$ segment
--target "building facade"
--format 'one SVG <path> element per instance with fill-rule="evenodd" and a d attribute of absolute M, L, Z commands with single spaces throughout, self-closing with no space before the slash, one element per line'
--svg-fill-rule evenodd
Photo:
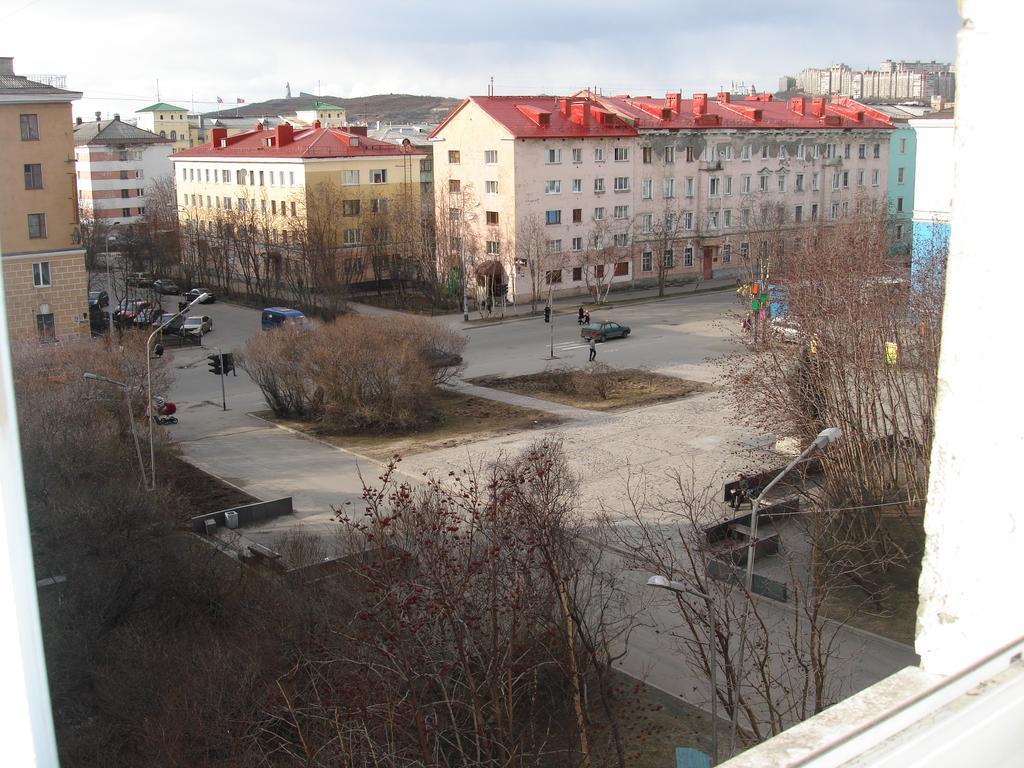
<path fill-rule="evenodd" d="M 191 148 L 195 145 L 192 135 L 193 130 L 199 132 L 199 126 L 195 120 L 191 120 L 188 109 L 166 103 L 160 102 L 136 111 L 138 127 L 155 134 L 170 141 L 172 152 L 176 152 Z"/>
<path fill-rule="evenodd" d="M 877 70 L 854 70 L 844 64 L 833 65 L 827 68 L 810 68 L 802 70 L 796 78 L 796 87 L 809 95 L 846 96 L 862 101 L 879 100 L 911 100 L 928 102 L 934 95 L 950 102 L 955 98 L 955 74 L 951 65 L 938 62 L 915 62 L 885 60 Z"/>
<path fill-rule="evenodd" d="M 71 105 L 82 94 L 15 75 L 12 58 L 0 58 L 0 180 L 0 255 L 9 334 L 12 341 L 57 341 L 89 334 L 85 252 L 77 242 L 78 220 Z"/>
<path fill-rule="evenodd" d="M 779 103 L 765 93 L 736 102 L 725 92 L 712 101 L 703 93 L 684 101 L 678 92 L 662 98 L 603 97 L 583 92 L 572 98 L 530 97 L 470 97 L 433 132 L 438 245 L 459 251 L 481 273 L 501 275 L 493 281 L 517 301 L 537 296 L 583 293 L 618 283 L 641 284 L 672 278 L 706 278 L 740 271 L 757 257 L 785 251 L 809 224 L 885 210 L 891 127 L 889 118 L 856 102 L 798 98 Z M 447 242 L 442 236 L 446 216 L 454 226 Z"/>
<path fill-rule="evenodd" d="M 908 121 L 910 128 L 914 131 L 916 140 L 916 179 L 912 221 L 912 270 L 929 259 L 931 254 L 948 249 L 954 181 L 954 159 L 955 155 L 953 110 L 946 110 Z"/>
<path fill-rule="evenodd" d="M 331 233 L 319 232 L 320 241 L 337 243 L 329 249 L 352 283 L 357 283 L 369 273 L 372 256 L 383 252 L 400 257 L 409 233 L 401 230 L 406 225 L 421 228 L 424 200 L 432 201 L 430 157 L 426 150 L 370 140 L 362 128 L 295 127 L 283 122 L 272 129 L 262 127 L 230 137 L 225 128 L 212 128 L 210 144 L 172 155 L 179 217 L 187 227 L 200 233 L 208 247 L 219 249 L 235 273 L 240 269 L 239 254 L 231 252 L 241 224 L 260 233 L 259 251 L 268 262 L 265 266 L 275 282 L 283 279 L 314 229 L 330 224 Z"/>
<path fill-rule="evenodd" d="M 112 225 L 129 225 L 138 221 L 145 212 L 146 196 L 152 192 L 154 184 L 161 178 L 169 179 L 173 171 L 169 158 L 172 145 L 170 140 L 124 122 L 115 114 L 113 120 L 88 122 L 76 121 L 74 131 L 76 170 L 79 209 L 84 220 L 102 222 Z"/>

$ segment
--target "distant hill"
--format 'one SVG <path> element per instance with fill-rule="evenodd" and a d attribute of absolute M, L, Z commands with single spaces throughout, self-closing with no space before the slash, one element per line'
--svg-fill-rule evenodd
<path fill-rule="evenodd" d="M 219 118 L 246 117 L 252 118 L 292 114 L 298 110 L 309 108 L 318 101 L 345 108 L 349 122 L 365 122 L 371 125 L 379 120 L 383 123 L 437 123 L 453 108 L 461 102 L 454 98 L 400 94 L 382 94 L 348 99 L 327 95 L 318 96 L 302 93 L 297 97 L 276 99 L 250 104 L 243 104 L 212 112 L 203 113 L 205 117 L 213 119 Z"/>

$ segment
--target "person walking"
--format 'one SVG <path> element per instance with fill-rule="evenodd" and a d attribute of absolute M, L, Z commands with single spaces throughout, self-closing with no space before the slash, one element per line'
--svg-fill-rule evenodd
<path fill-rule="evenodd" d="M 578 324 L 583 326 L 585 312 L 584 308 L 581 304 L 578 311 Z"/>
<path fill-rule="evenodd" d="M 596 338 L 592 335 L 589 340 L 589 362 L 594 362 L 596 358 Z"/>

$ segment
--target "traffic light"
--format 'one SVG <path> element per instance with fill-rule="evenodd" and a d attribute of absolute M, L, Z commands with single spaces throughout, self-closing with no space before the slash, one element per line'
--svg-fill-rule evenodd
<path fill-rule="evenodd" d="M 551 316 L 551 306 L 545 306 L 544 311 L 544 319 L 545 323 L 549 323 Z"/>
<path fill-rule="evenodd" d="M 220 355 L 214 354 L 206 356 L 209 361 L 209 369 L 211 373 L 219 376 L 223 374 Z"/>
<path fill-rule="evenodd" d="M 233 359 L 233 353 L 226 353 L 222 355 L 223 365 L 223 372 L 225 375 L 234 371 L 235 369 L 235 365 Z"/>

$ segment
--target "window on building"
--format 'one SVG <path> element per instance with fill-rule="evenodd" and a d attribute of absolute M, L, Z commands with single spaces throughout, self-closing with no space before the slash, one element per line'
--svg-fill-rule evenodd
<path fill-rule="evenodd" d="M 449 179 L 449 193 L 456 194 L 460 193 L 461 188 L 461 184 L 460 180 L 456 179 Z"/>
<path fill-rule="evenodd" d="M 645 213 L 640 216 L 639 226 L 641 234 L 649 234 L 653 232 L 653 214 L 649 213 Z"/>
<path fill-rule="evenodd" d="M 664 155 L 666 164 L 671 164 L 675 162 L 676 148 L 673 144 L 666 146 Z M 690 146 L 686 146 L 686 162 L 692 162 L 693 158 L 693 148 Z"/>
<path fill-rule="evenodd" d="M 120 196 L 123 200 L 130 197 L 130 190 L 126 189 L 121 189 L 120 192 Z M 200 199 L 201 201 L 201 196 Z"/>
<path fill-rule="evenodd" d="M 46 218 L 44 213 L 33 213 L 27 215 L 29 239 L 36 239 L 47 237 L 46 228 Z"/>
<path fill-rule="evenodd" d="M 732 184 L 733 178 L 730 176 L 725 176 L 724 179 L 724 195 L 732 195 Z"/>
<path fill-rule="evenodd" d="M 548 180 L 545 184 L 545 194 L 549 195 L 556 194 L 560 194 L 561 190 L 561 184 L 560 180 Z"/>
<path fill-rule="evenodd" d="M 800 143 L 797 148 L 797 159 L 801 160 L 805 160 L 806 156 L 806 149 L 805 145 Z"/>
<path fill-rule="evenodd" d="M 40 342 L 52 342 L 56 341 L 54 314 L 50 313 L 36 315 L 37 330 Z"/>
<path fill-rule="evenodd" d="M 730 228 L 732 225 L 731 216 L 732 212 L 731 209 L 724 209 L 723 212 L 723 228 Z"/>
<path fill-rule="evenodd" d="M 357 199 L 355 200 L 343 200 L 342 209 L 343 207 L 343 216 L 358 216 L 360 213 L 361 201 Z"/>
<path fill-rule="evenodd" d="M 628 276 L 629 272 L 629 261 L 624 261 L 622 262 L 618 262 L 614 264 L 613 271 L 613 276 Z"/>
<path fill-rule="evenodd" d="M 812 204 L 811 209 L 811 221 L 813 222 L 818 220 L 819 208 L 818 204 Z"/>
<path fill-rule="evenodd" d="M 825 157 L 828 159 L 832 159 L 837 157 L 837 145 L 834 143 L 829 143 L 825 145 Z"/>
<path fill-rule="evenodd" d="M 795 174 L 795 191 L 800 192 L 804 192 L 804 174 Z"/>
<path fill-rule="evenodd" d="M 271 200 L 271 211 L 272 215 L 276 215 L 278 209 L 276 200 Z M 220 206 L 220 199 L 218 196 L 216 199 L 218 209 Z"/>
<path fill-rule="evenodd" d="M 233 199 L 225 196 L 224 201 L 224 209 L 228 211 L 232 211 Z M 284 206 L 282 202 L 282 214 L 284 214 Z"/>
<path fill-rule="evenodd" d="M 907 141 L 906 138 L 899 138 L 899 154 L 906 154 L 906 145 Z"/>
<path fill-rule="evenodd" d="M 641 271 L 645 272 L 649 272 L 653 271 L 653 251 L 647 250 L 642 252 L 641 257 Z"/>
<path fill-rule="evenodd" d="M 162 130 L 159 132 L 159 136 L 162 138 L 166 138 L 166 132 Z"/>
<path fill-rule="evenodd" d="M 582 163 L 582 158 L 583 152 L 582 148 L 572 148 L 572 163 Z"/>
<path fill-rule="evenodd" d="M 858 159 L 866 159 L 866 144 L 858 144 Z"/>
<path fill-rule="evenodd" d="M 731 263 L 732 247 L 730 244 L 723 244 L 721 248 L 721 255 L 722 263 L 726 264 Z"/>
<path fill-rule="evenodd" d="M 649 146 L 643 146 L 642 149 L 642 163 L 649 164 L 653 162 L 653 148 Z"/>
<path fill-rule="evenodd" d="M 672 249 L 666 249 L 663 254 L 663 267 L 667 269 L 673 268 L 675 263 L 674 260 L 674 253 Z"/>
<path fill-rule="evenodd" d="M 579 282 L 583 280 L 582 267 L 574 267 L 572 270 L 572 281 Z"/>
<path fill-rule="evenodd" d="M 371 201 L 371 213 L 378 214 L 387 213 L 389 209 L 389 200 L 386 198 L 373 198 Z"/>
<path fill-rule="evenodd" d="M 553 254 L 560 253 L 562 249 L 562 243 L 561 239 L 554 239 L 546 241 L 546 250 L 549 254 Z"/>
<path fill-rule="evenodd" d="M 713 210 L 708 212 L 708 221 L 709 229 L 713 230 L 717 230 L 719 227 L 719 211 Z"/>
<path fill-rule="evenodd" d="M 627 147 L 614 147 L 614 160 L 620 162 L 624 161 L 628 161 L 629 157 L 629 151 Z"/>
<path fill-rule="evenodd" d="M 494 195 L 498 193 L 498 182 L 495 180 L 485 180 L 485 193 L 487 194 Z"/>
<path fill-rule="evenodd" d="M 42 189 L 42 181 L 41 164 L 24 164 L 24 178 L 26 190 Z"/>
<path fill-rule="evenodd" d="M 630 187 L 630 177 L 626 176 L 614 177 L 614 189 L 616 192 L 629 191 Z"/>
<path fill-rule="evenodd" d="M 721 191 L 721 181 L 720 177 L 709 177 L 709 195 L 713 197 L 719 196 Z"/>
<path fill-rule="evenodd" d="M 583 238 L 579 236 L 572 238 L 572 251 L 582 251 L 583 245 Z M 573 279 L 578 279 L 577 277 Z"/>
<path fill-rule="evenodd" d="M 594 158 L 595 162 L 604 162 L 604 152 L 603 148 L 599 147 L 594 147 Z"/>
<path fill-rule="evenodd" d="M 849 189 L 849 171 L 842 171 L 842 185 L 843 189 Z"/>
<path fill-rule="evenodd" d="M 750 226 L 751 222 L 752 213 L 750 208 L 741 208 L 742 222 L 743 226 Z"/>
<path fill-rule="evenodd" d="M 687 177 L 685 180 L 685 197 L 693 197 L 695 194 L 695 185 L 693 177 Z"/>
<path fill-rule="evenodd" d="M 877 168 L 872 171 L 872 186 L 879 186 L 880 172 Z"/>
<path fill-rule="evenodd" d="M 860 168 L 857 172 L 857 184 L 860 188 L 864 186 L 864 170 Z"/>
<path fill-rule="evenodd" d="M 902 240 L 903 236 L 903 224 L 897 224 L 895 230 L 895 236 L 896 240 Z"/>
<path fill-rule="evenodd" d="M 290 206 L 291 217 L 296 217 L 297 213 L 296 212 L 296 203 L 291 201 Z"/>
<path fill-rule="evenodd" d="M 582 193 L 582 179 L 572 179 L 572 193 Z"/>
<path fill-rule="evenodd" d="M 751 175 L 741 175 L 741 194 L 747 194 L 751 193 L 752 189 L 752 179 Z"/>
<path fill-rule="evenodd" d="M 786 188 L 787 178 L 785 174 L 780 173 L 777 179 L 778 185 L 778 191 L 783 193 L 786 192 Z"/>
<path fill-rule="evenodd" d="M 358 228 L 348 228 L 343 230 L 343 244 L 351 246 L 361 244 L 361 230 Z"/>
<path fill-rule="evenodd" d="M 762 192 L 767 192 L 769 184 L 769 174 L 761 174 L 759 177 L 759 190 Z"/>
<path fill-rule="evenodd" d="M 742 242 L 740 245 L 740 258 L 745 261 L 749 259 L 749 252 L 750 250 L 748 242 Z"/>
<path fill-rule="evenodd" d="M 643 179 L 641 187 L 641 195 L 642 199 L 651 199 L 653 194 L 653 179 Z"/>
<path fill-rule="evenodd" d="M 802 222 L 803 218 L 803 205 L 796 205 L 794 212 L 794 222 L 798 223 Z"/>
<path fill-rule="evenodd" d="M 875 143 L 873 146 L 873 158 L 877 159 L 880 158 L 880 147 L 881 147 L 880 143 Z"/>
<path fill-rule="evenodd" d="M 122 217 L 127 218 L 131 216 L 131 208 L 122 208 Z"/>
<path fill-rule="evenodd" d="M 50 270 L 49 262 L 38 262 L 32 264 L 33 280 L 34 287 L 51 287 Z"/>
<path fill-rule="evenodd" d="M 576 208 L 572 210 L 572 223 L 582 223 L 582 208 Z"/>
<path fill-rule="evenodd" d="M 370 182 L 372 185 L 385 184 L 387 183 L 387 169 L 372 169 L 370 172 Z"/>
<path fill-rule="evenodd" d="M 838 172 L 834 172 L 832 182 L 832 190 L 839 190 L 841 182 L 841 174 Z"/>
<path fill-rule="evenodd" d="M 562 281 L 562 270 L 547 270 L 545 273 L 545 283 L 549 285 L 563 282 Z"/>
<path fill-rule="evenodd" d="M 844 159 L 851 159 L 851 143 L 845 143 L 844 148 Z"/>
<path fill-rule="evenodd" d="M 594 178 L 594 193 L 605 193 L 605 182 L 604 178 Z"/>
<path fill-rule="evenodd" d="M 597 207 L 594 209 L 594 213 L 593 217 L 595 221 L 601 221 L 605 219 L 605 207 Z"/>
<path fill-rule="evenodd" d="M 551 164 L 556 164 L 561 163 L 561 149 L 546 149 L 546 163 Z"/>
<path fill-rule="evenodd" d="M 812 180 L 811 187 L 812 191 L 820 191 L 820 176 L 819 172 L 813 172 L 812 175 Z"/>
<path fill-rule="evenodd" d="M 684 248 L 683 255 L 684 256 L 683 263 L 684 267 L 693 267 L 693 250 L 694 250 L 692 246 L 688 246 Z"/>
<path fill-rule="evenodd" d="M 487 255 L 492 256 L 500 256 L 500 245 L 499 241 L 489 240 L 486 243 L 486 251 Z"/>
<path fill-rule="evenodd" d="M 745 161 L 749 161 L 752 156 L 752 147 L 748 144 L 744 144 L 741 149 L 741 160 Z"/>
<path fill-rule="evenodd" d="M 548 225 L 561 224 L 561 210 L 548 210 L 545 214 L 545 223 Z"/>
<path fill-rule="evenodd" d="M 456 150 L 448 150 L 448 160 L 449 164 L 460 164 L 460 151 Z"/>
<path fill-rule="evenodd" d="M 35 141 L 40 139 L 37 114 L 20 114 L 20 121 L 21 141 Z"/>
<path fill-rule="evenodd" d="M 761 158 L 765 160 L 770 159 L 770 148 L 766 145 L 762 147 Z"/>
<path fill-rule="evenodd" d="M 897 169 L 897 183 L 902 184 L 904 183 L 905 174 L 905 170 L 902 166 Z"/>
<path fill-rule="evenodd" d="M 360 170 L 344 170 L 342 174 L 342 181 L 343 185 L 348 186 L 359 185 L 360 181 Z"/>
<path fill-rule="evenodd" d="M 666 199 L 675 197 L 675 179 L 670 177 L 663 180 L 663 195 Z"/>
<path fill-rule="evenodd" d="M 829 220 L 836 220 L 839 215 L 839 202 L 832 202 L 830 206 L 829 213 Z"/>
<path fill-rule="evenodd" d="M 618 233 L 613 235 L 613 245 L 616 247 L 624 247 L 628 246 L 628 233 Z"/>
<path fill-rule="evenodd" d="M 898 197 L 896 203 L 896 212 L 903 212 L 904 208 L 904 197 Z"/>
<path fill-rule="evenodd" d="M 692 211 L 685 211 L 682 214 L 683 229 L 688 230 L 694 230 L 694 215 Z M 671 232 L 672 226 L 671 228 L 672 220 L 670 215 L 666 217 L 666 230 Z"/>
<path fill-rule="evenodd" d="M 487 225 L 499 225 L 499 212 L 495 211 L 485 211 L 485 220 Z"/>
<path fill-rule="evenodd" d="M 788 159 L 788 151 L 784 145 L 779 147 L 778 152 L 778 159 L 783 160 Z"/>

